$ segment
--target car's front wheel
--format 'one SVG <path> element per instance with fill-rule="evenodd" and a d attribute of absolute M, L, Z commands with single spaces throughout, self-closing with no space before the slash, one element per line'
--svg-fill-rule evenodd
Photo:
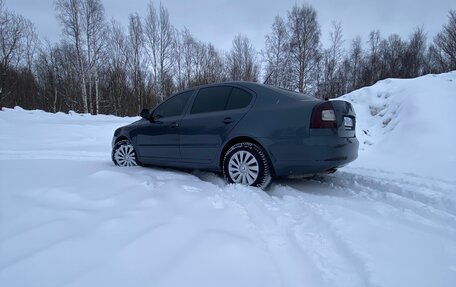
<path fill-rule="evenodd" d="M 251 186 L 255 186 L 263 189 L 267 188 L 271 181 L 271 172 L 267 156 L 261 147 L 253 143 L 247 142 L 244 142 L 233 145 L 225 154 L 223 164 L 223 175 L 228 183 L 238 183 Z"/>
<path fill-rule="evenodd" d="M 116 166 L 137 166 L 138 162 L 136 157 L 136 153 L 134 148 L 128 140 L 122 140 L 118 142 L 117 142 L 114 147 L 112 151 L 112 160 Z"/>

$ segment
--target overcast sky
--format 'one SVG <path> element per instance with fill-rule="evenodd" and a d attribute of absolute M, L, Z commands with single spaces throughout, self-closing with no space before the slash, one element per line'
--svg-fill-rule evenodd
<path fill-rule="evenodd" d="M 383 37 L 396 33 L 405 38 L 418 26 L 422 25 L 430 40 L 441 30 L 443 24 L 447 23 L 447 16 L 450 9 L 456 9 L 456 0 L 310 0 L 306 1 L 290 0 L 193 0 L 189 1 L 179 0 L 162 0 L 163 5 L 169 10 L 171 23 L 179 30 L 186 26 L 196 38 L 205 42 L 212 42 L 218 49 L 230 50 L 233 37 L 239 33 L 244 34 L 251 40 L 258 51 L 264 48 L 264 37 L 271 29 L 271 25 L 275 16 L 279 15 L 285 17 L 294 4 L 308 3 L 316 9 L 322 33 L 322 40 L 325 45 L 328 41 L 332 21 L 341 21 L 345 43 L 349 43 L 358 34 L 366 43 L 370 30 L 379 29 Z M 41 37 L 54 41 L 59 39 L 61 31 L 55 16 L 54 0 L 4 0 L 6 7 L 26 17 L 35 24 Z M 128 15 L 136 12 L 141 16 L 145 16 L 149 0 L 102 0 L 107 19 L 114 18 L 127 27 Z M 153 1 L 155 6 L 159 5 L 160 1 Z"/>

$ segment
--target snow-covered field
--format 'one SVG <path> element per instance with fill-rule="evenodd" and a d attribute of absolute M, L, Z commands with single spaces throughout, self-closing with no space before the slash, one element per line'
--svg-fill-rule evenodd
<path fill-rule="evenodd" d="M 456 72 L 408 80 L 386 80 L 343 97 L 353 103 L 358 115 L 358 137 L 361 143 L 359 159 L 332 175 L 311 180 L 283 180 L 274 182 L 269 192 L 237 185 L 228 185 L 217 175 L 204 172 L 186 173 L 162 168 L 117 168 L 110 161 L 111 138 L 115 128 L 136 119 L 108 116 L 96 116 L 4 109 L 0 113 L 0 286 L 95 286 L 237 286 L 351 286 L 456 286 L 456 84 Z"/>

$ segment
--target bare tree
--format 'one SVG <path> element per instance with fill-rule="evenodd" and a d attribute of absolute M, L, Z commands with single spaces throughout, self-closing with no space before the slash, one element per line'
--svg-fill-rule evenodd
<path fill-rule="evenodd" d="M 425 63 L 426 40 L 426 36 L 424 32 L 422 27 L 416 29 L 411 35 L 407 44 L 402 62 L 404 70 L 402 74 L 404 77 L 411 78 L 419 76 L 423 74 Z"/>
<path fill-rule="evenodd" d="M 290 45 L 292 58 L 293 71 L 297 80 L 295 86 L 298 91 L 311 94 L 314 94 L 316 89 L 316 77 L 317 61 L 320 48 L 320 28 L 317 19 L 317 14 L 314 8 L 305 4 L 299 8 L 296 4 L 288 14 L 288 27 L 291 39 Z"/>
<path fill-rule="evenodd" d="M 182 89 L 193 86 L 198 85 L 223 81 L 227 77 L 225 77 L 223 60 L 216 48 L 210 43 L 206 44 L 194 38 L 188 29 L 184 28 L 183 32 L 176 32 L 175 51 L 175 66 L 176 74 L 175 79 L 179 88 Z"/>
<path fill-rule="evenodd" d="M 391 34 L 388 38 L 381 41 L 380 46 L 381 67 L 379 79 L 390 77 L 395 77 L 397 78 L 402 77 L 401 72 L 403 69 L 402 63 L 403 57 L 405 53 L 406 45 L 399 35 L 395 34 Z"/>
<path fill-rule="evenodd" d="M 173 60 L 175 39 L 174 30 L 169 20 L 169 14 L 166 8 L 160 3 L 158 14 L 151 1 L 148 8 L 148 13 L 145 20 L 145 26 L 144 30 L 146 45 L 152 68 L 153 85 L 155 86 L 155 94 L 162 100 L 168 95 L 172 87 L 170 86 L 172 82 L 171 77 L 171 72 L 173 69 Z"/>
<path fill-rule="evenodd" d="M 35 64 L 40 95 L 45 110 L 54 111 L 52 112 L 60 111 L 79 110 L 81 106 L 80 95 L 80 82 L 79 71 L 77 63 L 78 61 L 76 53 L 75 46 L 65 41 L 61 41 L 60 43 L 52 45 L 49 42 L 40 48 Z"/>
<path fill-rule="evenodd" d="M 18 15 L 5 9 L 3 2 L 0 2 L 0 42 L 1 64 L 0 62 L 1 73 L 4 74 L 8 68 L 17 68 L 20 61 L 20 56 L 22 39 L 25 37 L 26 31 L 25 19 L 19 15 Z"/>
<path fill-rule="evenodd" d="M 220 54 L 214 46 L 213 44 L 209 43 L 204 46 L 203 72 L 203 80 L 200 84 L 214 83 L 224 81 L 226 78 L 224 71 L 223 60 Z"/>
<path fill-rule="evenodd" d="M 267 83 L 285 88 L 292 88 L 291 80 L 290 57 L 290 39 L 284 19 L 279 16 L 276 16 L 273 23 L 271 32 L 265 36 L 265 45 L 266 49 L 263 55 L 267 64 L 266 65 L 266 74 L 268 78 L 266 81 Z"/>
<path fill-rule="evenodd" d="M 84 0 L 82 3 L 84 19 L 83 26 L 85 34 L 85 43 L 86 47 L 85 49 L 87 56 L 87 70 L 89 105 L 92 114 L 98 114 L 100 98 L 99 85 L 99 79 L 98 72 L 100 64 L 100 58 L 105 42 L 103 38 L 106 32 L 106 26 L 104 14 L 104 8 L 100 0 Z M 94 92 L 93 90 L 93 84 L 95 89 Z M 93 92 L 96 94 L 93 96 Z"/>
<path fill-rule="evenodd" d="M 46 44 L 41 47 L 35 62 L 35 66 L 37 73 L 37 79 L 43 103 L 44 109 L 49 110 L 52 112 L 65 111 L 64 100 L 60 91 L 62 88 L 61 80 L 63 75 L 60 62 L 59 61 L 61 51 L 58 45 L 53 46 L 50 42 L 46 42 Z"/>
<path fill-rule="evenodd" d="M 137 100 L 137 112 L 139 113 L 144 107 L 144 74 L 142 66 L 143 60 L 144 38 L 143 33 L 143 29 L 139 15 L 135 14 L 129 16 L 129 33 L 130 55 L 129 64 L 132 77 L 133 91 L 136 96 Z"/>
<path fill-rule="evenodd" d="M 107 106 L 110 112 L 123 116 L 137 113 L 137 107 L 129 102 L 130 94 L 130 88 L 128 84 L 128 69 L 127 71 L 129 54 L 128 49 L 128 41 L 126 33 L 123 27 L 119 23 L 112 19 L 107 39 L 107 45 L 106 66 L 104 72 L 105 79 L 104 84 L 106 91 L 106 97 L 108 101 Z"/>
<path fill-rule="evenodd" d="M 177 84 L 180 90 L 191 85 L 192 80 L 194 76 L 194 52 L 198 44 L 187 28 L 185 27 L 183 31 L 175 34 L 176 38 L 175 43 L 176 50 L 175 51 L 176 54 Z"/>
<path fill-rule="evenodd" d="M 226 58 L 227 62 L 227 68 L 229 77 L 231 80 L 254 81 L 258 81 L 259 73 L 259 65 L 257 61 L 256 51 L 251 43 L 247 37 L 240 34 L 234 38 L 233 42 L 233 46 Z"/>
<path fill-rule="evenodd" d="M 35 25 L 29 20 L 22 17 L 20 17 L 22 22 L 23 28 L 23 36 L 20 41 L 19 50 L 20 59 L 19 60 L 19 65 L 25 68 L 27 71 L 32 72 L 33 61 L 36 53 L 39 46 L 39 41 L 38 36 Z"/>
<path fill-rule="evenodd" d="M 147 15 L 145 19 L 144 31 L 145 41 L 145 47 L 148 55 L 149 61 L 151 68 L 152 86 L 153 92 L 157 97 L 160 93 L 160 76 L 159 65 L 160 61 L 159 44 L 160 43 L 159 36 L 159 21 L 158 17 L 157 12 L 152 2 L 150 2 L 148 6 L 148 11 Z"/>
<path fill-rule="evenodd" d="M 330 32 L 330 47 L 324 51 L 324 62 L 325 66 L 324 71 L 324 90 L 323 94 L 325 98 L 334 98 L 340 92 L 340 88 L 337 82 L 336 77 L 336 73 L 339 68 L 341 64 L 344 51 L 343 48 L 342 27 L 340 22 L 332 22 L 332 29 Z"/>
<path fill-rule="evenodd" d="M 349 75 L 350 80 L 351 78 L 350 90 L 353 90 L 359 88 L 361 84 L 361 77 L 363 65 L 363 58 L 364 58 L 361 40 L 361 37 L 357 36 L 352 42 L 350 47 L 350 51 L 348 56 L 349 58 L 349 68 L 350 66 Z"/>
<path fill-rule="evenodd" d="M 86 62 L 83 49 L 84 42 L 83 27 L 83 9 L 81 0 L 58 0 L 55 2 L 57 13 L 57 17 L 63 27 L 63 33 L 71 42 L 75 46 L 80 83 L 82 106 L 82 110 L 85 114 L 89 112 L 88 101 L 88 97 L 86 83 L 87 83 Z"/>
<path fill-rule="evenodd" d="M 37 38 L 34 25 L 29 20 L 6 9 L 2 1 L 0 1 L 0 105 L 13 105 L 24 101 L 18 99 L 20 89 L 22 98 L 30 102 L 25 93 L 31 93 L 34 91 L 26 91 L 25 83 L 18 84 L 18 81 L 23 81 L 21 74 L 26 73 L 28 77 L 33 79 L 32 70 L 32 61 L 37 43 Z M 21 68 L 25 68 L 24 73 L 17 71 Z"/>
<path fill-rule="evenodd" d="M 173 88 L 172 85 L 172 78 L 171 73 L 173 61 L 173 52 L 174 34 L 173 36 L 174 29 L 171 24 L 169 20 L 169 14 L 167 9 L 160 3 L 159 12 L 159 39 L 160 71 L 160 82 L 161 86 L 160 93 L 160 98 L 162 99 L 170 95 Z"/>
<path fill-rule="evenodd" d="M 433 45 L 431 50 L 431 54 L 435 60 L 435 63 L 439 65 L 440 71 L 447 71 L 456 70 L 456 10 L 450 10 L 448 14 L 448 23 L 444 25 L 442 31 L 438 33 L 434 40 Z"/>
<path fill-rule="evenodd" d="M 379 49 L 380 51 L 381 36 L 379 30 L 370 31 L 368 43 L 369 47 L 369 59 L 367 65 L 365 69 L 367 80 L 367 84 L 370 85 L 374 84 L 380 78 L 379 74 L 380 68 L 380 54 Z"/>
<path fill-rule="evenodd" d="M 98 113 L 99 99 L 99 90 L 98 71 L 99 59 L 104 42 L 102 38 L 105 33 L 105 28 L 104 9 L 100 0 L 57 0 L 55 4 L 57 12 L 57 17 L 63 27 L 63 32 L 66 37 L 75 47 L 80 81 L 82 105 L 82 109 L 86 113 L 90 112 L 94 114 Z M 95 95 L 93 95 L 93 88 L 95 85 Z"/>

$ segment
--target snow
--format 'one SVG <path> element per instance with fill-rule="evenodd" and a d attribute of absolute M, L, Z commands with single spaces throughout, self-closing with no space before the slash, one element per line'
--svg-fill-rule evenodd
<path fill-rule="evenodd" d="M 220 176 L 206 172 L 187 173 L 163 168 L 116 168 L 110 160 L 111 139 L 114 129 L 137 119 L 100 115 L 96 116 L 7 109 L 0 110 L 0 286 L 312 286 L 456 286 L 456 163 L 454 149 L 456 145 L 455 123 L 456 72 L 407 80 L 386 80 L 342 97 L 352 102 L 357 113 L 357 133 L 361 143 L 359 159 L 334 174 L 309 180 L 276 180 L 268 193 L 255 188 L 226 184 Z"/>
<path fill-rule="evenodd" d="M 356 163 L 364 167 L 380 168 L 404 172 L 412 172 L 425 176 L 430 176 L 455 180 L 456 154 L 454 150 L 456 146 L 456 129 L 453 125 L 456 121 L 456 71 L 448 73 L 437 75 L 429 75 L 414 79 L 401 80 L 397 79 L 388 79 L 371 86 L 353 92 L 342 97 L 342 99 L 352 102 L 358 117 L 357 124 L 357 135 L 363 152 L 363 160 Z"/>

